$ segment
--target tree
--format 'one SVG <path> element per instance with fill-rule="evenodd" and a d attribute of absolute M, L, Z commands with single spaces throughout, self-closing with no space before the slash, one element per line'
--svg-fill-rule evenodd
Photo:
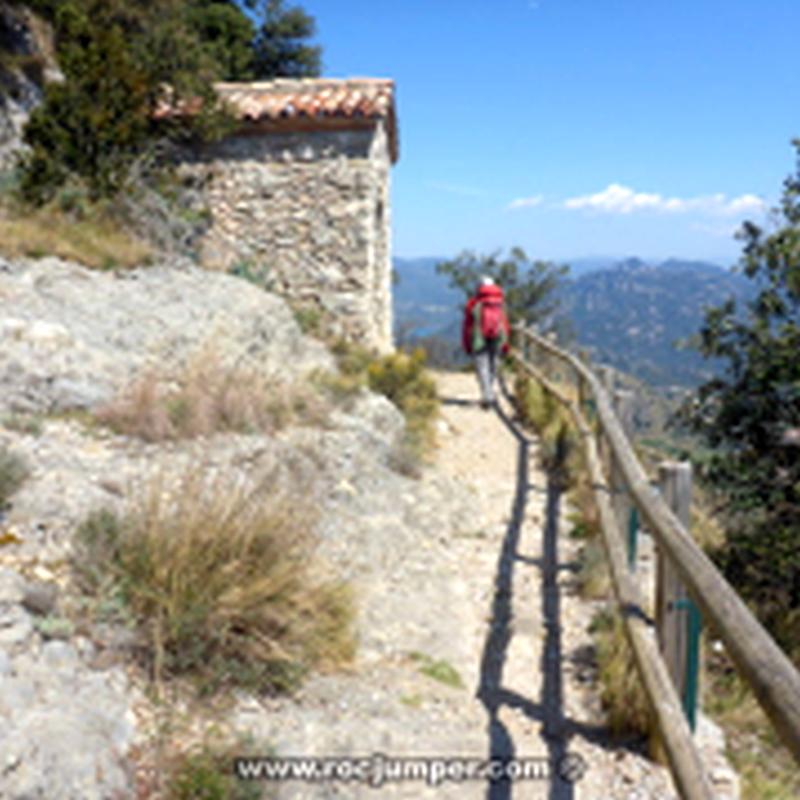
<path fill-rule="evenodd" d="M 124 186 L 132 165 L 159 142 L 179 140 L 191 136 L 209 137 L 220 128 L 221 114 L 213 92 L 214 66 L 191 27 L 186 22 L 184 4 L 178 0 L 150 0 L 136 4 L 118 0 L 69 0 L 58 5 L 53 17 L 59 63 L 66 80 L 46 85 L 43 104 L 33 112 L 23 134 L 30 151 L 23 161 L 22 194 L 29 200 L 42 204 L 72 175 L 85 183 L 94 199 L 113 195 Z M 188 98 L 201 98 L 200 113 L 158 123 L 153 113 L 164 98 L 167 85 L 174 105 Z"/>
<path fill-rule="evenodd" d="M 438 273 L 448 276 L 453 287 L 463 291 L 465 298 L 472 295 L 482 276 L 489 276 L 504 289 L 508 316 L 512 323 L 521 322 L 527 325 L 537 324 L 551 326 L 556 322 L 555 317 L 559 304 L 556 291 L 563 277 L 568 273 L 569 267 L 548 261 L 530 259 L 521 247 L 512 247 L 507 257 L 503 258 L 500 250 L 484 256 L 465 250 L 454 259 L 437 264 L 436 269 Z"/>
<path fill-rule="evenodd" d="M 210 139 L 226 130 L 225 116 L 213 90 L 214 81 L 315 75 L 319 72 L 321 48 L 304 43 L 315 31 L 315 21 L 298 6 L 284 7 L 283 0 L 266 0 L 259 15 L 256 0 L 62 0 L 33 0 L 55 27 L 58 60 L 66 80 L 46 86 L 44 101 L 31 117 L 23 136 L 30 149 L 23 163 L 22 194 L 35 203 L 47 202 L 61 185 L 75 176 L 86 185 L 94 198 L 113 196 L 124 187 L 134 164 L 163 149 L 162 145 L 191 138 Z M 154 113 L 166 98 L 175 107 L 188 100 L 198 112 L 157 120 Z M 243 11 L 245 7 L 255 14 L 257 24 Z"/>
<path fill-rule="evenodd" d="M 315 19 L 298 6 L 285 7 L 281 0 L 189 0 L 186 17 L 210 58 L 216 64 L 220 79 L 232 81 L 262 80 L 280 77 L 314 77 L 320 74 L 321 58 L 321 47 L 306 43 L 315 35 L 316 27 Z M 243 13 L 246 8 L 251 14 Z"/>
<path fill-rule="evenodd" d="M 186 18 L 187 22 L 198 38 L 207 55 L 215 66 L 218 79 L 229 81 L 244 81 L 254 79 L 254 44 L 256 33 L 254 24 L 234 0 L 190 0 L 186 10 Z"/>
<path fill-rule="evenodd" d="M 321 68 L 321 48 L 304 42 L 315 35 L 316 25 L 314 18 L 310 16 L 299 6 L 284 7 L 284 0 L 266 0 L 262 14 L 263 20 L 255 38 L 253 67 L 255 78 L 264 78 L 287 77 L 296 78 L 319 76 Z"/>
<path fill-rule="evenodd" d="M 747 221 L 737 236 L 744 242 L 740 265 L 742 272 L 756 283 L 757 295 L 741 312 L 732 300 L 707 312 L 698 337 L 698 348 L 704 356 L 722 360 L 724 373 L 701 386 L 692 401 L 683 407 L 680 417 L 713 448 L 702 472 L 725 501 L 727 542 L 716 558 L 728 579 L 756 609 L 772 633 L 800 661 L 800 526 L 800 308 L 800 159 L 796 174 L 786 179 L 780 206 L 773 210 L 769 231 Z M 793 143 L 800 158 L 800 139 Z"/>

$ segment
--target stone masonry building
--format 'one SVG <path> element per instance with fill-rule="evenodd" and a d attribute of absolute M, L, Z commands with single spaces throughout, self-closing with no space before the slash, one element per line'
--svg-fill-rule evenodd
<path fill-rule="evenodd" d="M 399 157 L 393 81 L 374 79 L 281 79 L 263 83 L 219 84 L 216 89 L 240 122 L 236 132 L 201 153 L 195 153 L 187 167 L 202 179 L 213 220 L 202 244 L 202 261 L 210 268 L 248 272 L 310 315 L 319 316 L 326 331 L 386 351 L 392 347 L 390 220 L 390 168 Z"/>

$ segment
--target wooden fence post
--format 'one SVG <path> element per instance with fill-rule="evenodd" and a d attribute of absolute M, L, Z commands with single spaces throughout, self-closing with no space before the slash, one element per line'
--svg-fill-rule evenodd
<path fill-rule="evenodd" d="M 611 367 L 604 365 L 599 365 L 596 370 L 603 388 L 608 396 L 610 404 L 614 403 L 614 373 Z M 610 474 L 612 467 L 612 459 L 610 447 L 602 432 L 602 427 L 597 432 L 598 449 L 600 458 L 605 474 Z"/>
<path fill-rule="evenodd" d="M 597 365 L 596 370 L 597 374 L 603 386 L 610 398 L 613 398 L 615 381 L 613 368 L 606 365 Z"/>
<path fill-rule="evenodd" d="M 613 505 L 620 530 L 626 537 L 626 546 L 629 568 L 634 569 L 636 560 L 638 525 L 638 514 L 636 508 L 632 503 L 623 477 L 618 465 L 614 463 L 612 456 L 611 475 L 611 486 L 613 494 Z M 627 390 L 616 390 L 613 395 L 614 410 L 625 434 L 632 446 L 634 431 L 634 392 Z"/>
<path fill-rule="evenodd" d="M 659 551 L 657 561 L 656 584 L 656 630 L 661 651 L 677 692 L 683 703 L 684 709 L 691 729 L 695 730 L 699 683 L 699 650 L 700 618 L 699 611 L 689 596 L 673 565 Z M 692 485 L 691 463 L 662 462 L 659 466 L 659 487 L 665 500 L 681 522 L 686 530 L 690 530 L 690 512 Z"/>

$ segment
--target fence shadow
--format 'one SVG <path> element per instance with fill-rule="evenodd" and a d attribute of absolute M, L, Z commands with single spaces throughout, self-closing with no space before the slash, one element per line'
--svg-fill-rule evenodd
<path fill-rule="evenodd" d="M 498 408 L 497 413 L 507 430 L 517 441 L 516 487 L 509 521 L 499 554 L 495 576 L 490 626 L 483 647 L 477 696 L 484 706 L 488 717 L 489 758 L 505 761 L 518 757 L 518 745 L 499 715 L 503 707 L 514 709 L 540 724 L 541 734 L 552 769 L 548 795 L 549 800 L 574 800 L 574 785 L 569 779 L 577 765 L 567 750 L 570 738 L 577 735 L 608 748 L 607 733 L 601 726 L 593 726 L 566 719 L 564 714 L 563 675 L 564 656 L 561 635 L 561 599 L 558 573 L 573 566 L 558 564 L 558 533 L 562 486 L 560 470 L 556 469 L 548 478 L 546 488 L 530 485 L 529 465 L 532 442 L 502 408 Z M 545 636 L 540 665 L 542 676 L 540 698 L 528 698 L 503 687 L 503 672 L 513 632 L 513 580 L 515 567 L 521 563 L 537 567 L 541 574 L 541 612 Z M 546 507 L 541 558 L 532 559 L 519 553 L 519 545 L 529 495 L 537 487 L 546 492 Z M 488 781 L 486 796 L 488 800 L 505 800 L 512 797 L 514 782 L 506 781 Z M 508 400 L 507 389 L 502 385 L 503 392 Z"/>

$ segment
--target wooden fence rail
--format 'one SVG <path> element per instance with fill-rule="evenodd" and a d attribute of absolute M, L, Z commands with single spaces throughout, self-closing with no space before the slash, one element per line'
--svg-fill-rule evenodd
<path fill-rule="evenodd" d="M 726 646 L 741 675 L 746 680 L 780 736 L 800 765 L 800 674 L 691 537 L 686 526 L 657 492 L 637 459 L 601 381 L 582 362 L 547 339 L 519 326 L 514 330 L 518 346 L 514 354 L 517 365 L 536 379 L 569 409 L 581 437 L 598 510 L 615 593 L 640 676 L 653 709 L 659 736 L 681 797 L 702 799 L 713 797 L 673 681 L 661 655 L 641 602 L 638 587 L 630 568 L 619 521 L 612 503 L 612 476 L 605 473 L 604 460 L 611 462 L 614 482 L 622 484 L 636 513 L 645 521 L 670 574 L 684 585 L 685 590 Z M 573 375 L 579 400 L 575 402 L 548 379 L 552 369 L 539 369 L 535 364 L 559 365 L 558 375 Z M 592 402 L 599 429 L 597 440 L 584 415 L 586 402 Z"/>

